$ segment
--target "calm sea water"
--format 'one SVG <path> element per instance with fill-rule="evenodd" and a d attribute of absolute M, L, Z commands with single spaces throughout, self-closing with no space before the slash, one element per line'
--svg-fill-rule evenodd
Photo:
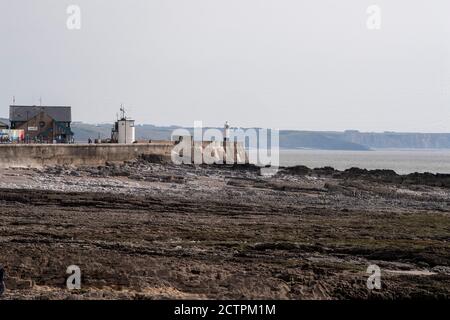
<path fill-rule="evenodd" d="M 340 170 L 356 167 L 370 169 L 391 169 L 400 174 L 406 174 L 414 172 L 450 173 L 450 150 L 385 150 L 363 151 L 334 151 L 312 150 L 280 150 L 280 164 L 284 166 L 304 165 L 311 168 L 330 166 Z"/>

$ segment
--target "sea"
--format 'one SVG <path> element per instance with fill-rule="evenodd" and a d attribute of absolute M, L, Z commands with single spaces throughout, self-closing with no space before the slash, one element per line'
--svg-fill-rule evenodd
<path fill-rule="evenodd" d="M 356 167 L 368 169 L 390 169 L 395 171 L 399 174 L 405 174 L 417 172 L 443 173 L 450 174 L 450 150 L 434 149 L 388 149 L 365 151 L 340 151 L 318 150 L 302 150 L 280 150 L 280 165 L 287 166 L 303 165 L 311 168 L 315 168 L 329 166 L 339 170 L 344 170 L 352 167 Z"/>

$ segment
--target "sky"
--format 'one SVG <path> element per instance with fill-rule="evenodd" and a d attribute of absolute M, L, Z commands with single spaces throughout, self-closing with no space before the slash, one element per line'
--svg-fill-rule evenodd
<path fill-rule="evenodd" d="M 18 105 L 49 105 L 71 105 L 73 120 L 94 123 L 113 122 L 122 102 L 131 117 L 141 124 L 193 126 L 194 121 L 202 121 L 205 126 L 222 126 L 227 119 L 232 126 L 306 130 L 337 130 L 424 132 L 450 132 L 450 0 L 307 0 L 3 0 L 0 4 L 0 117 L 7 117 L 14 97 Z M 379 29 L 368 29 L 367 21 L 374 16 L 366 11 L 371 4 L 382 10 L 376 21 Z M 74 20 L 73 12 L 66 12 L 70 4 L 80 8 L 80 20 Z M 68 29 L 67 21 L 80 21 L 80 29 Z"/>

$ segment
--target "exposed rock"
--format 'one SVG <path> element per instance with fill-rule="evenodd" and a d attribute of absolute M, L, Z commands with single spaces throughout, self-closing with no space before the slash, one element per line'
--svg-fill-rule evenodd
<path fill-rule="evenodd" d="M 34 284 L 32 280 L 26 280 L 14 277 L 6 277 L 5 281 L 5 285 L 8 290 L 28 290 L 33 288 Z"/>
<path fill-rule="evenodd" d="M 247 165 L 239 166 L 176 165 L 153 163 L 141 159 L 121 164 L 110 163 L 96 168 L 45 168 L 41 170 L 0 170 L 0 239 L 2 251 L 0 263 L 7 268 L 13 290 L 4 291 L 5 299 L 145 299 L 168 298 L 211 299 L 293 299 L 450 298 L 450 285 L 448 239 L 450 204 L 450 188 L 430 185 L 446 177 L 423 175 L 402 176 L 387 170 L 359 170 L 338 171 L 331 168 L 281 168 L 277 176 L 259 177 L 259 168 Z M 377 264 L 384 270 L 395 271 L 383 273 L 383 290 L 373 294 L 366 288 L 367 266 Z M 65 288 L 66 268 L 75 263 L 82 269 L 82 291 L 70 292 Z M 416 274 L 414 270 L 427 270 L 432 272 Z"/>

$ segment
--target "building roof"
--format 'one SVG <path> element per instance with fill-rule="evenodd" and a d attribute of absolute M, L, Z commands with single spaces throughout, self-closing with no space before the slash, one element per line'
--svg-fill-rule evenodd
<path fill-rule="evenodd" d="M 43 111 L 46 113 L 56 121 L 61 122 L 71 122 L 71 106 L 19 106 L 15 105 L 10 107 L 10 121 L 26 121 L 31 118 Z"/>

